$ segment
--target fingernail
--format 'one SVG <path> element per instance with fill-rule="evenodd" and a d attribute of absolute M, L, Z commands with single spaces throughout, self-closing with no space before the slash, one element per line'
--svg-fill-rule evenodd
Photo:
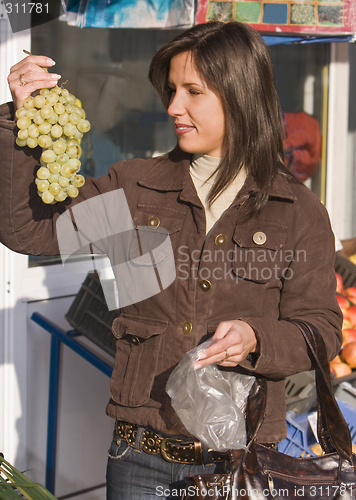
<path fill-rule="evenodd" d="M 59 80 L 61 77 L 61 75 L 55 74 L 51 74 L 51 78 L 57 80 Z"/>
<path fill-rule="evenodd" d="M 51 58 L 47 58 L 47 64 L 51 66 L 52 66 L 56 64 L 55 61 L 54 62 Z"/>
<path fill-rule="evenodd" d="M 202 365 L 199 363 L 195 363 L 193 366 L 194 370 L 200 369 Z"/>
<path fill-rule="evenodd" d="M 203 351 L 200 355 L 199 353 L 199 359 L 198 357 L 199 360 L 204 359 L 208 358 L 207 357 L 207 356 Z"/>

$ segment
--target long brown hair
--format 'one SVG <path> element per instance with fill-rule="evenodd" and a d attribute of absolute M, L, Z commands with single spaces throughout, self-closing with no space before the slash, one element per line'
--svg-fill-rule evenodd
<path fill-rule="evenodd" d="M 208 86 L 221 97 L 224 109 L 226 124 L 226 154 L 219 164 L 217 175 L 208 197 L 210 206 L 219 195 L 235 178 L 243 166 L 253 177 L 258 188 L 254 196 L 254 202 L 250 206 L 249 217 L 260 211 L 267 201 L 272 183 L 279 171 L 291 179 L 295 179 L 285 166 L 283 145 L 284 129 L 281 109 L 275 84 L 273 67 L 268 48 L 257 31 L 243 23 L 213 21 L 197 25 L 179 35 L 159 50 L 152 59 L 149 71 L 149 80 L 159 94 L 164 105 L 168 108 L 170 97 L 170 91 L 167 82 L 171 59 L 182 52 L 190 52 L 198 73 Z"/>

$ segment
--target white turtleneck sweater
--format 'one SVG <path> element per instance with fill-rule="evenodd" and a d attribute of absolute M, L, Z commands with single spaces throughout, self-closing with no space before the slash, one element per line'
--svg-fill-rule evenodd
<path fill-rule="evenodd" d="M 206 232 L 207 234 L 226 209 L 231 205 L 246 179 L 246 173 L 244 169 L 242 169 L 227 189 L 222 192 L 209 209 L 207 201 L 208 194 L 214 182 L 215 176 L 210 179 L 209 178 L 216 169 L 220 162 L 220 158 L 213 157 L 206 155 L 194 155 L 192 161 L 190 168 L 190 174 L 196 189 L 198 195 L 205 209 L 206 219 Z"/>

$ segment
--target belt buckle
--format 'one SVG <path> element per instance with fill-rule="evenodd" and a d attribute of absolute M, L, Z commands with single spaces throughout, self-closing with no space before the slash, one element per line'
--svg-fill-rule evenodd
<path fill-rule="evenodd" d="M 160 448 L 161 454 L 165 460 L 169 461 L 167 462 L 181 463 L 180 461 L 174 458 L 169 455 L 168 454 L 165 449 L 167 443 L 170 442 L 182 442 L 182 440 L 166 437 L 165 439 L 164 437 L 160 443 Z"/>

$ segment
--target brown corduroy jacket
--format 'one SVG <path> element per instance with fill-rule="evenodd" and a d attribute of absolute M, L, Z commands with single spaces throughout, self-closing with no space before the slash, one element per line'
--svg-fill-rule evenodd
<path fill-rule="evenodd" d="M 335 298 L 334 239 L 326 210 L 315 195 L 302 185 L 278 175 L 273 184 L 269 199 L 260 214 L 244 223 L 244 216 L 256 187 L 250 176 L 235 199 L 206 236 L 205 212 L 189 174 L 190 155 L 180 152 L 171 158 L 122 161 L 111 166 L 107 175 L 98 179 L 88 178 L 77 199 L 49 206 L 40 201 L 34 182 L 40 151 L 14 147 L 15 131 L 11 105 L 2 105 L 0 109 L 1 178 L 0 191 L 0 241 L 16 252 L 35 255 L 59 254 L 55 224 L 59 214 L 83 201 L 98 195 L 123 188 L 135 227 L 151 225 L 165 228 L 169 234 L 175 258 L 176 277 L 171 285 L 152 297 L 122 308 L 113 325 L 113 332 L 117 339 L 117 350 L 107 411 L 110 416 L 162 430 L 178 427 L 183 433 L 187 433 L 171 406 L 165 387 L 169 375 L 185 353 L 212 335 L 220 321 L 242 319 L 252 326 L 260 343 L 258 359 L 243 361 L 235 370 L 268 377 L 268 391 L 266 417 L 258 435 L 259 442 L 281 441 L 286 435 L 284 377 L 312 368 L 305 342 L 297 327 L 289 320 L 302 319 L 316 325 L 324 337 L 330 360 L 340 350 L 342 316 Z"/>

